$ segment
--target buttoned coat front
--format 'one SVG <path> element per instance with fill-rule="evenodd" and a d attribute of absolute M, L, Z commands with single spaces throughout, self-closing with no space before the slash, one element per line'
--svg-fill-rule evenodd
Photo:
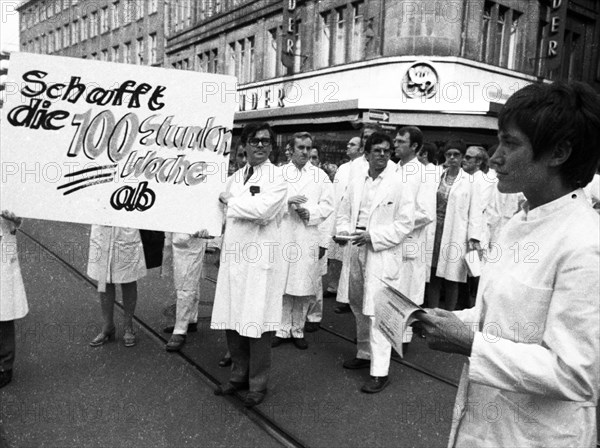
<path fill-rule="evenodd" d="M 363 314 L 370 316 L 374 315 L 375 304 L 380 290 L 386 286 L 380 280 L 385 280 L 401 290 L 406 290 L 407 285 L 400 276 L 402 271 L 403 252 L 407 249 L 403 244 L 413 229 L 415 213 L 415 193 L 410 183 L 403 184 L 400 177 L 396 172 L 396 164 L 389 164 L 383 172 L 383 178 L 377 187 L 371 205 L 367 228 L 371 238 L 371 242 L 368 246 L 368 250 L 365 274 L 365 282 L 363 308 Z M 342 200 L 336 222 L 338 233 L 344 231 L 351 234 L 356 231 L 356 227 L 365 181 L 368 169 L 350 180 L 347 193 Z M 349 279 L 350 260 L 345 257 L 342 270 L 347 272 L 340 276 L 340 280 Z"/>
<path fill-rule="evenodd" d="M 294 206 L 288 205 L 282 221 L 282 234 L 286 242 L 283 253 L 286 260 L 286 280 L 285 293 L 297 296 L 316 295 L 318 284 L 321 280 L 321 275 L 318 254 L 323 238 L 322 232 L 319 226 L 333 211 L 333 186 L 326 173 L 308 162 L 299 170 L 294 164 L 290 163 L 281 168 L 288 187 L 288 198 L 301 194 L 307 198 L 307 202 L 300 205 L 308 210 L 310 216 L 308 223 L 301 219 L 296 211 Z"/>
<path fill-rule="evenodd" d="M 510 220 L 502 231 L 498 242 L 500 249 L 498 258 L 484 266 L 475 308 L 455 312 L 460 319 L 476 331 L 469 362 L 463 371 L 454 409 L 449 447 L 595 447 L 597 442 L 596 411 L 600 386 L 600 329 L 598 318 L 600 314 L 598 266 L 600 262 L 599 217 L 587 204 L 582 190 L 577 190 L 558 199 L 529 211 L 521 211 Z"/>
<path fill-rule="evenodd" d="M 244 175 L 246 168 L 240 170 L 230 177 L 226 185 L 227 190 L 231 195 L 225 210 L 226 223 L 221 252 L 221 262 L 219 270 L 211 323 L 211 328 L 218 329 L 235 330 L 242 336 L 260 338 L 263 332 L 276 331 L 281 323 L 282 309 L 282 297 L 285 284 L 283 258 L 282 254 L 283 246 L 281 231 L 281 224 L 287 197 L 287 184 L 280 168 L 267 161 L 254 168 L 254 173 L 244 185 Z"/>

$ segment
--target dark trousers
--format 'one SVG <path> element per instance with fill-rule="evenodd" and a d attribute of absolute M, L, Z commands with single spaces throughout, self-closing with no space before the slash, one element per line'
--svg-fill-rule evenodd
<path fill-rule="evenodd" d="M 3 372 L 12 370 L 15 357 L 16 348 L 15 339 L 15 323 L 13 319 L 9 321 L 0 321 L 0 372 Z"/>
<path fill-rule="evenodd" d="M 226 330 L 227 342 L 232 361 L 232 367 L 230 381 L 239 382 L 249 382 L 249 390 L 258 392 L 266 390 L 268 381 L 271 363 L 271 344 L 273 332 L 266 332 L 262 334 L 261 338 L 253 338 L 242 336 L 236 331 L 232 330 Z"/>

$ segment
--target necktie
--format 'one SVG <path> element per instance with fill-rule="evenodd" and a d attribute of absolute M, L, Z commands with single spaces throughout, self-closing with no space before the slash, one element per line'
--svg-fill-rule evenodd
<path fill-rule="evenodd" d="M 244 179 L 244 184 L 246 184 L 249 179 L 253 174 L 253 167 L 251 166 L 250 165 L 247 171 L 246 175 Z"/>

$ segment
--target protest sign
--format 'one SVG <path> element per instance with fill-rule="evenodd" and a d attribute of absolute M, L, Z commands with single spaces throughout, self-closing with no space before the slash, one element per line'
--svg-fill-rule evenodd
<path fill-rule="evenodd" d="M 213 235 L 221 234 L 222 212 L 217 198 L 226 182 L 232 137 L 233 114 L 237 106 L 236 77 L 35 54 L 12 53 L 6 82 L 13 87 L 2 110 L 0 156 L 2 168 L 1 204 L 3 209 L 8 209 L 22 217 L 190 233 L 205 228 Z"/>

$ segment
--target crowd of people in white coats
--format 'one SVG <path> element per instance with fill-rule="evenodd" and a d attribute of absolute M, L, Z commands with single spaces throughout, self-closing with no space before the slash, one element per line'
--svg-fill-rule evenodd
<path fill-rule="evenodd" d="M 247 408 L 261 403 L 267 394 L 272 349 L 290 340 L 299 350 L 308 348 L 305 332 L 318 331 L 323 312 L 323 296 L 336 296 L 338 313 L 352 312 L 356 323 L 356 354 L 340 366 L 347 369 L 369 369 L 370 374 L 360 391 L 377 394 L 390 383 L 389 370 L 392 344 L 378 329 L 374 315 L 386 281 L 419 305 L 428 306 L 415 325 L 404 332 L 405 345 L 417 336 L 426 338 L 430 348 L 468 356 L 461 379 L 450 438 L 450 446 L 595 446 L 600 363 L 599 296 L 599 217 L 594 207 L 600 200 L 600 185 L 597 170 L 600 159 L 600 98 L 589 86 L 581 83 L 532 84 L 510 96 L 499 115 L 498 145 L 491 151 L 452 138 L 442 149 L 443 161 L 436 165 L 436 149 L 417 126 L 402 126 L 390 133 L 368 124 L 346 144 L 349 161 L 336 169 L 329 164 L 320 169 L 314 138 L 309 132 L 295 133 L 285 149 L 286 163 L 271 163 L 276 139 L 268 123 L 252 123 L 243 129 L 235 158 L 238 169 L 230 176 L 219 198 L 224 214 L 224 236 L 216 243 L 205 229 L 193 234 L 167 234 L 164 248 L 172 253 L 172 270 L 177 297 L 175 321 L 166 350 L 179 351 L 185 343 L 188 332 L 196 331 L 200 282 L 206 250 L 220 250 L 220 262 L 210 328 L 225 331 L 228 350 L 220 365 L 231 366 L 230 380 L 215 392 L 224 395 L 241 393 Z M 139 230 L 93 225 L 89 248 L 102 248 L 102 256 L 89 259 L 88 276 L 97 281 L 104 328 L 89 344 L 97 348 L 115 339 L 116 329 L 113 317 L 116 284 L 121 284 L 124 308 L 123 343 L 129 347 L 137 344 L 132 320 L 137 299 L 137 281 L 147 273 Z M 18 262 L 2 259 L 0 382 L 4 387 L 11 380 L 14 357 L 14 321 L 28 313 Z M 2 213 L 2 246 L 13 244 L 20 219 L 7 211 Z M 495 403 L 502 412 L 492 421 L 480 412 L 484 403 Z M 460 297 L 467 297 L 466 309 L 455 311 Z M 328 273 L 329 284 L 323 289 L 323 276 Z"/>

